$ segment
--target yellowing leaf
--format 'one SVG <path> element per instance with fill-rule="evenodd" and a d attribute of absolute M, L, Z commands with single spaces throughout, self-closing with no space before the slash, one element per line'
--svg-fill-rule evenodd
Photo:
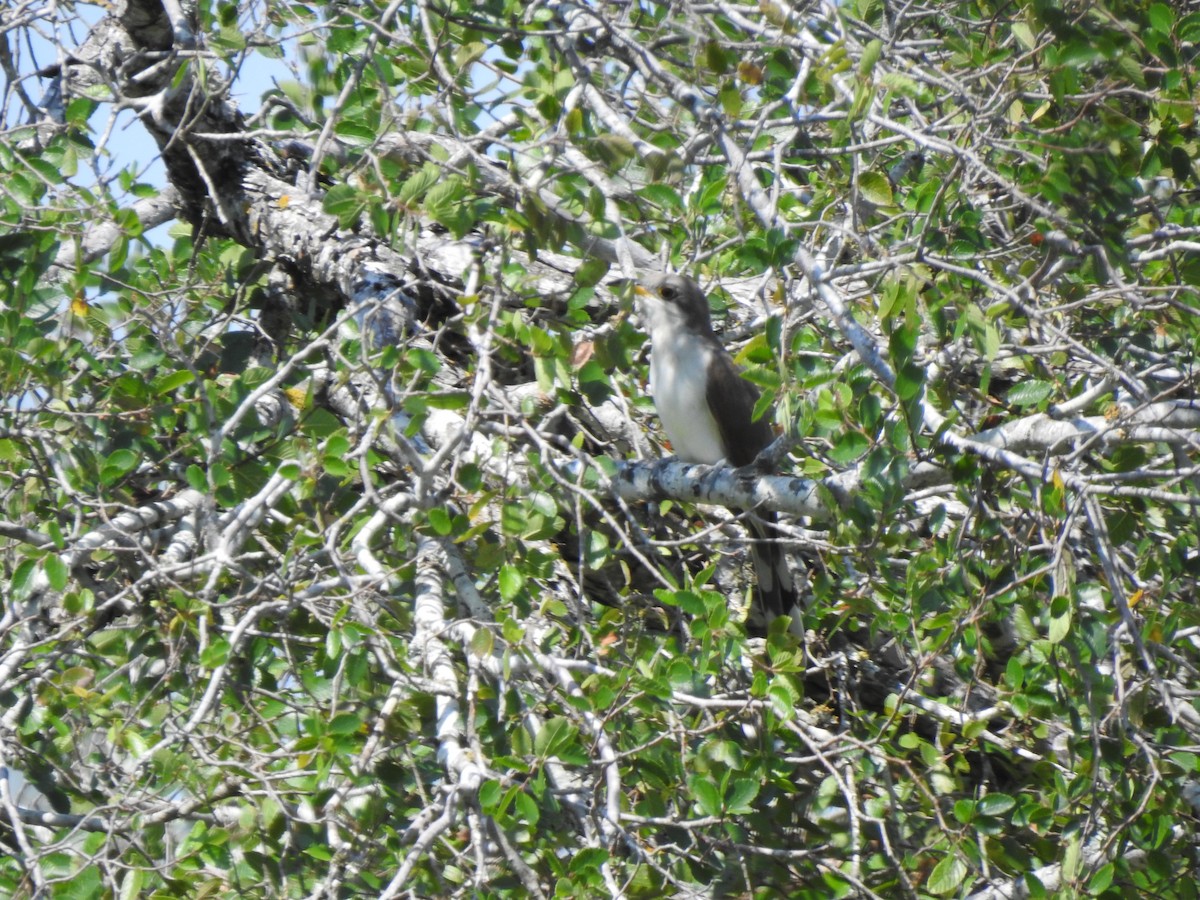
<path fill-rule="evenodd" d="M 737 67 L 738 76 L 744 82 L 750 85 L 760 85 L 763 79 L 763 69 L 759 66 L 747 60 L 742 60 Z"/>
<path fill-rule="evenodd" d="M 305 388 L 297 387 L 292 387 L 284 389 L 284 393 L 289 403 L 297 410 L 303 410 L 307 404 L 308 392 Z"/>
<path fill-rule="evenodd" d="M 570 364 L 572 368 L 577 369 L 590 360 L 594 353 L 595 349 L 594 341 L 584 340 L 576 344 L 572 349 L 570 360 Z"/>
<path fill-rule="evenodd" d="M 877 172 L 865 172 L 860 175 L 858 183 L 859 190 L 864 199 L 877 207 L 890 206 L 893 201 L 892 188 L 885 175 Z"/>
<path fill-rule="evenodd" d="M 1015 22 L 1012 26 L 1012 32 L 1022 46 L 1027 50 L 1033 50 L 1036 46 L 1037 42 L 1029 25 L 1023 22 Z"/>

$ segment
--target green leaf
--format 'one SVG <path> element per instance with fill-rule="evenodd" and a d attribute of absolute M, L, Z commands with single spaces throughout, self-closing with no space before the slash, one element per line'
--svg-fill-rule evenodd
<path fill-rule="evenodd" d="M 1024 22 L 1016 21 L 1011 24 L 1011 31 L 1026 52 L 1033 50 L 1037 45 L 1037 41 L 1029 25 Z"/>
<path fill-rule="evenodd" d="M 69 579 L 69 570 L 62 557 L 57 554 L 51 553 L 45 557 L 44 563 L 46 576 L 51 589 L 57 592 L 63 591 L 67 586 Z"/>
<path fill-rule="evenodd" d="M 832 461 L 841 465 L 847 465 L 856 460 L 870 448 L 870 442 L 865 435 L 857 431 L 848 431 L 838 437 L 837 441 L 831 449 L 829 455 Z"/>
<path fill-rule="evenodd" d="M 428 190 L 421 206 L 423 212 L 458 235 L 465 233 L 472 223 L 470 214 L 465 202 L 465 186 L 463 180 L 456 176 L 451 176 L 434 185 Z"/>
<path fill-rule="evenodd" d="M 199 491 L 205 491 L 208 486 L 206 473 L 199 466 L 193 463 L 189 465 L 185 471 L 185 478 L 189 486 L 193 489 Z"/>
<path fill-rule="evenodd" d="M 504 532 L 509 535 L 521 534 L 526 531 L 528 520 L 524 506 L 517 502 L 506 502 L 501 509 L 501 525 Z"/>
<path fill-rule="evenodd" d="M 51 164 L 50 161 L 36 157 L 29 157 L 25 159 L 25 164 L 37 172 L 43 179 L 52 184 L 60 184 L 63 180 L 62 173 L 56 164 Z"/>
<path fill-rule="evenodd" d="M 735 80 L 730 80 L 725 83 L 718 92 L 718 99 L 726 115 L 733 119 L 740 116 L 743 105 L 743 96 L 740 88 Z"/>
<path fill-rule="evenodd" d="M 767 698 L 775 714 L 786 721 L 794 716 L 798 698 L 793 690 L 781 679 L 776 679 L 768 690 Z"/>
<path fill-rule="evenodd" d="M 880 322 L 886 324 L 891 317 L 898 303 L 903 297 L 902 287 L 899 281 L 895 279 L 889 279 L 884 284 L 877 297 L 878 317 Z"/>
<path fill-rule="evenodd" d="M 1024 682 L 1024 667 L 1020 660 L 1015 656 L 1011 656 L 1006 664 L 1005 679 L 1012 690 L 1019 690 Z"/>
<path fill-rule="evenodd" d="M 277 470 L 279 477 L 292 481 L 297 481 L 304 477 L 304 468 L 297 462 L 283 462 Z"/>
<path fill-rule="evenodd" d="M 339 735 L 347 735 L 354 734 L 360 731 L 363 724 L 358 715 L 351 713 L 342 713 L 337 715 L 329 722 L 328 729 L 330 734 Z"/>
<path fill-rule="evenodd" d="M 1130 82 L 1138 87 L 1144 88 L 1147 84 L 1146 74 L 1141 64 L 1133 57 L 1123 55 L 1118 57 L 1115 63 L 1122 76 Z"/>
<path fill-rule="evenodd" d="M 1185 41 L 1194 43 L 1200 40 L 1200 13 L 1192 13 L 1185 16 L 1180 20 L 1178 30 L 1178 37 L 1180 41 Z"/>
<path fill-rule="evenodd" d="M 323 439 L 340 429 L 344 428 L 344 424 L 327 410 L 318 407 L 307 414 L 302 427 L 304 433 L 316 439 Z"/>
<path fill-rule="evenodd" d="M 540 818 L 540 813 L 536 802 L 529 794 L 523 791 L 518 791 L 514 796 L 514 802 L 515 812 L 520 819 L 530 825 L 536 825 Z"/>
<path fill-rule="evenodd" d="M 1148 9 L 1147 14 L 1151 28 L 1163 35 L 1170 35 L 1174 24 L 1174 15 L 1170 7 L 1163 3 L 1152 3 Z"/>
<path fill-rule="evenodd" d="M 419 198 L 423 196 L 433 185 L 437 184 L 442 175 L 442 168 L 434 163 L 430 162 L 424 164 L 420 170 L 405 180 L 398 192 L 398 201 L 405 206 L 410 206 Z"/>
<path fill-rule="evenodd" d="M 81 129 L 85 128 L 87 121 L 98 105 L 90 99 L 80 97 L 74 99 L 67 105 L 65 117 L 67 123 Z"/>
<path fill-rule="evenodd" d="M 441 368 L 441 361 L 436 354 L 424 348 L 416 347 L 407 349 L 403 357 L 406 363 L 414 368 L 427 374 L 436 374 Z"/>
<path fill-rule="evenodd" d="M 194 379 L 194 373 L 188 370 L 178 370 L 156 379 L 154 389 L 155 393 L 160 396 L 170 393 L 182 386 L 191 383 Z"/>
<path fill-rule="evenodd" d="M 142 896 L 142 890 L 145 879 L 145 871 L 135 867 L 127 870 L 121 881 L 121 886 L 118 896 L 119 900 L 134 900 Z"/>
<path fill-rule="evenodd" d="M 1064 879 L 1074 881 L 1078 876 L 1081 868 L 1082 852 L 1082 840 L 1077 830 L 1066 837 L 1061 866 Z"/>
<path fill-rule="evenodd" d="M 896 370 L 896 385 L 895 389 L 898 397 L 903 401 L 911 400 L 919 394 L 923 387 L 926 373 L 923 367 L 912 364 L 907 364 Z"/>
<path fill-rule="evenodd" d="M 585 848 L 576 853 L 572 858 L 568 866 L 569 870 L 573 873 L 578 873 L 587 870 L 597 870 L 610 860 L 611 856 L 607 850 L 597 847 L 595 848 Z"/>
<path fill-rule="evenodd" d="M 349 228 L 357 224 L 367 205 L 367 198 L 365 194 L 346 184 L 339 184 L 330 188 L 323 200 L 323 208 L 326 213 L 337 217 L 340 227 Z"/>
<path fill-rule="evenodd" d="M 689 590 L 669 591 L 671 590 L 656 589 L 655 594 L 656 598 L 667 605 L 678 607 L 690 616 L 702 616 L 705 612 L 705 607 L 703 601 L 698 594 Z"/>
<path fill-rule="evenodd" d="M 28 598 L 32 589 L 34 578 L 38 565 L 37 560 L 27 559 L 19 563 L 12 576 L 10 587 L 14 599 L 19 601 Z"/>
<path fill-rule="evenodd" d="M 335 132 L 340 139 L 353 146 L 368 146 L 376 141 L 378 137 L 376 130 L 357 122 L 342 120 L 335 127 Z"/>
<path fill-rule="evenodd" d="M 1200 770 L 1200 756 L 1194 753 L 1185 751 L 1176 751 L 1169 754 L 1169 759 L 1187 773 L 1193 773 Z"/>
<path fill-rule="evenodd" d="M 735 779 L 727 793 L 725 806 L 730 814 L 749 814 L 753 812 L 751 804 L 758 794 L 760 789 L 760 783 L 756 779 Z"/>
<path fill-rule="evenodd" d="M 704 815 L 718 817 L 723 813 L 720 791 L 705 775 L 694 775 L 689 780 L 689 786 L 699 808 Z"/>
<path fill-rule="evenodd" d="M 967 865 L 955 855 L 951 855 L 944 858 L 935 866 L 930 875 L 927 888 L 931 893 L 943 895 L 955 892 L 968 874 Z"/>
<path fill-rule="evenodd" d="M 859 65 L 858 70 L 860 77 L 866 78 L 870 76 L 874 69 L 881 55 L 883 47 L 883 42 L 877 38 L 870 41 L 864 49 Z"/>
<path fill-rule="evenodd" d="M 478 792 L 478 799 L 481 807 L 486 814 L 495 815 L 497 811 L 497 806 L 504 794 L 504 787 L 497 780 L 489 780 L 482 783 Z"/>
<path fill-rule="evenodd" d="M 864 199 L 878 207 L 886 207 L 893 205 L 893 195 L 892 186 L 884 174 L 877 172 L 864 172 L 859 175 L 858 184 L 859 192 Z"/>
<path fill-rule="evenodd" d="M 469 406 L 471 398 L 470 392 L 465 391 L 444 391 L 425 396 L 427 408 L 450 410 L 464 410 Z"/>
<path fill-rule="evenodd" d="M 454 54 L 455 68 L 461 71 L 467 69 L 482 57 L 486 51 L 487 45 L 479 41 L 470 41 L 458 47 Z"/>
<path fill-rule="evenodd" d="M 720 764 L 725 767 L 735 770 L 742 770 L 745 766 L 745 758 L 741 748 L 737 743 L 731 740 L 714 739 L 707 742 L 702 749 L 702 754 L 704 758 Z"/>
<path fill-rule="evenodd" d="M 521 592 L 525 584 L 525 577 L 519 569 L 512 565 L 506 563 L 499 569 L 498 582 L 501 598 L 507 602 L 514 600 Z"/>
<path fill-rule="evenodd" d="M 477 629 L 473 635 L 470 642 L 470 651 L 475 657 L 480 658 L 489 657 L 493 652 L 495 644 L 494 635 L 490 629 L 481 627 Z"/>
<path fill-rule="evenodd" d="M 968 825 L 975 819 L 975 804 L 969 799 L 964 798 L 956 801 L 953 806 L 953 813 L 956 820 L 961 824 Z"/>
<path fill-rule="evenodd" d="M 547 758 L 558 756 L 576 742 L 578 735 L 578 729 L 567 718 L 559 716 L 548 719 L 538 731 L 534 739 L 534 751 L 539 757 Z"/>
<path fill-rule="evenodd" d="M 352 445 L 348 437 L 345 433 L 339 433 L 330 436 L 325 443 L 324 454 L 331 456 L 345 456 L 350 450 Z"/>
<path fill-rule="evenodd" d="M 653 183 L 643 187 L 638 190 L 639 195 L 669 212 L 682 212 L 684 208 L 684 203 L 678 191 L 668 185 Z"/>
<path fill-rule="evenodd" d="M 461 201 L 465 192 L 462 180 L 456 176 L 450 176 L 430 187 L 425 196 L 423 207 L 426 214 L 436 217 L 452 209 L 453 205 Z"/>
<path fill-rule="evenodd" d="M 231 648 L 229 643 L 225 638 L 217 637 L 204 649 L 200 655 L 201 665 L 209 669 L 214 669 L 224 664 L 228 661 Z"/>
<path fill-rule="evenodd" d="M 236 52 L 246 49 L 246 36 L 241 29 L 234 27 L 222 28 L 210 38 L 214 47 L 227 52 Z"/>
<path fill-rule="evenodd" d="M 594 138 L 591 145 L 594 151 L 604 164 L 615 169 L 620 167 L 636 156 L 636 148 L 626 137 L 608 132 L 603 132 Z"/>
<path fill-rule="evenodd" d="M 611 267 L 609 263 L 597 258 L 590 258 L 583 261 L 574 274 L 575 283 L 581 287 L 591 287 L 599 284 Z"/>
<path fill-rule="evenodd" d="M 1114 863 L 1110 862 L 1103 865 L 1093 873 L 1087 884 L 1087 889 L 1088 893 L 1094 896 L 1099 896 L 1108 891 L 1114 881 L 1116 868 Z"/>
<path fill-rule="evenodd" d="M 993 816 L 1002 816 L 1012 810 L 1016 804 L 1015 799 L 1007 794 L 999 793 L 991 793 L 980 799 L 976 805 L 977 812 L 982 815 Z"/>
<path fill-rule="evenodd" d="M 611 558 L 610 545 L 608 536 L 596 529 L 587 533 L 584 552 L 584 563 L 590 570 L 598 570 Z"/>
<path fill-rule="evenodd" d="M 729 61 L 724 49 L 718 41 L 709 40 L 704 43 L 704 58 L 706 67 L 710 70 L 718 74 L 723 74 L 729 69 Z"/>
<path fill-rule="evenodd" d="M 103 484 L 111 485 L 120 480 L 137 466 L 140 458 L 138 454 L 128 449 L 121 449 L 113 452 L 106 459 L 102 467 L 100 476 Z"/>
<path fill-rule="evenodd" d="M 972 721 L 963 725 L 961 735 L 968 741 L 975 739 L 988 730 L 988 723 L 983 721 Z"/>
<path fill-rule="evenodd" d="M 1065 596 L 1057 596 L 1051 600 L 1049 626 L 1046 639 L 1053 643 L 1061 643 L 1070 631 L 1072 618 L 1072 605 L 1070 599 Z"/>
<path fill-rule="evenodd" d="M 1016 383 L 1008 392 L 1005 398 L 1013 405 L 1019 407 L 1035 406 L 1045 401 L 1054 392 L 1055 386 L 1052 382 L 1037 380 L 1027 380 Z"/>
<path fill-rule="evenodd" d="M 334 455 L 324 455 L 322 461 L 324 470 L 329 475 L 339 479 L 344 478 L 351 474 L 354 469 L 343 457 Z"/>

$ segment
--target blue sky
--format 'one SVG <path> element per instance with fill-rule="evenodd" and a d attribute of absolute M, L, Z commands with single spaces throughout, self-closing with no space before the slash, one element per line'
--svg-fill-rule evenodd
<path fill-rule="evenodd" d="M 165 171 L 154 142 L 131 110 L 117 111 L 114 119 L 112 104 L 101 103 L 91 118 L 92 140 L 105 151 L 94 170 L 81 167 L 72 182 L 81 187 L 93 187 L 98 179 L 110 179 L 120 170 L 131 167 L 137 174 L 137 181 L 157 187 L 165 185 Z M 27 93 L 35 102 L 42 102 L 51 82 L 32 73 L 58 62 L 62 51 L 69 52 L 87 38 L 87 29 L 106 13 L 100 7 L 79 5 L 76 18 L 65 25 L 44 21 L 27 30 L 28 41 L 13 42 L 13 53 Z M 238 69 L 232 89 L 233 97 L 244 112 L 253 113 L 260 106 L 262 94 L 278 80 L 293 80 L 293 75 L 284 62 L 252 51 Z M 9 106 L 6 128 L 29 123 L 23 105 L 14 103 Z"/>

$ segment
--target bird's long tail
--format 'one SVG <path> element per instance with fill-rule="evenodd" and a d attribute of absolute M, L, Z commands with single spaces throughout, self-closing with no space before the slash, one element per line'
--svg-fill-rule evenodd
<path fill-rule="evenodd" d="M 752 633 L 765 634 L 770 623 L 780 616 L 789 615 L 793 619 L 789 631 L 803 638 L 804 630 L 802 618 L 803 608 L 796 591 L 795 584 L 787 559 L 774 528 L 775 516 L 771 514 L 758 519 L 750 518 L 749 524 L 754 540 L 751 550 L 757 581 L 756 601 L 750 612 L 748 628 Z"/>

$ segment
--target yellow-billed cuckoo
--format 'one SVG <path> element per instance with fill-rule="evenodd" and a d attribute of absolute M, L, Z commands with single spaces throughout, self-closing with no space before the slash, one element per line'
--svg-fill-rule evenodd
<path fill-rule="evenodd" d="M 738 368 L 713 331 L 707 297 L 696 282 L 681 274 L 645 276 L 637 290 L 651 343 L 650 390 L 665 431 L 678 457 L 687 462 L 714 464 L 723 461 L 738 468 L 750 464 L 775 436 L 765 416 L 755 420 L 752 413 L 760 395 L 756 387 L 741 376 Z M 793 580 L 783 553 L 758 520 L 749 520 L 756 540 L 751 549 L 758 582 L 758 606 L 767 623 L 785 613 L 798 618 Z M 761 517 L 770 524 L 776 520 L 773 512 Z"/>

